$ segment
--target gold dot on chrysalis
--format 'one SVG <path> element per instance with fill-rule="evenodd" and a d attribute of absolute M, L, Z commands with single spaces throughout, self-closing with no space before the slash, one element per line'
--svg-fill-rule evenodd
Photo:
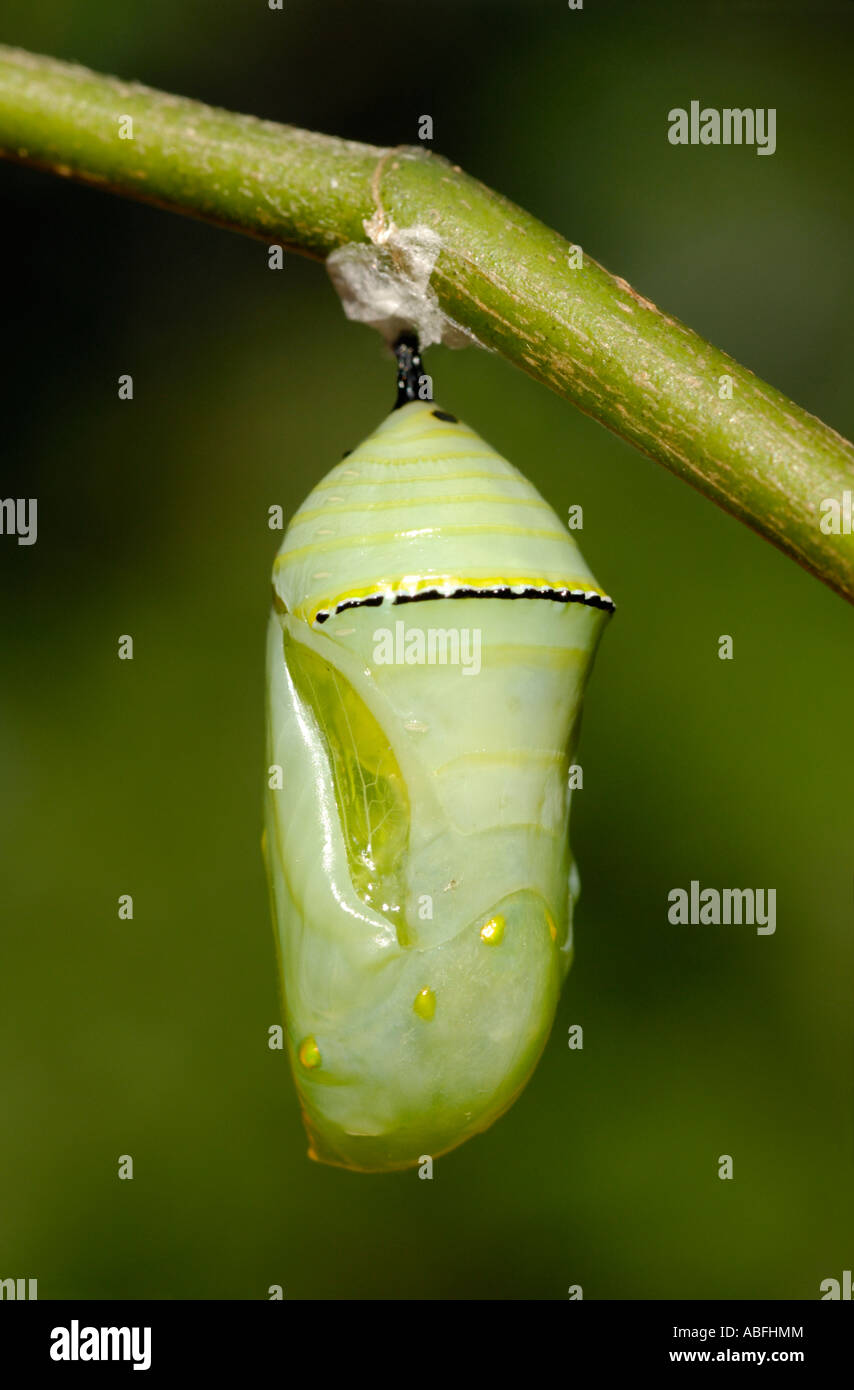
<path fill-rule="evenodd" d="M 418 1016 L 426 1021 L 432 1020 L 435 1014 L 436 1006 L 436 997 L 433 991 L 428 987 L 424 987 L 416 996 L 413 1005 L 413 1010 Z"/>
<path fill-rule="evenodd" d="M 308 1036 L 300 1043 L 298 1051 L 298 1057 L 302 1066 L 307 1069 L 313 1069 L 321 1065 L 322 1059 L 316 1040 L 312 1036 Z"/>
<path fill-rule="evenodd" d="M 557 937 L 557 928 L 551 915 L 547 909 L 545 915 L 547 924 L 552 941 L 556 941 Z"/>
<path fill-rule="evenodd" d="M 497 915 L 488 920 L 481 929 L 480 933 L 480 937 L 483 942 L 488 945 L 497 945 L 501 943 L 503 939 L 505 927 L 505 919 L 502 915 Z"/>

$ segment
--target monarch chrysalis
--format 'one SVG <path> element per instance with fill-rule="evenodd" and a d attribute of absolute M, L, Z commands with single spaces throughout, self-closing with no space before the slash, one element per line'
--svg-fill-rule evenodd
<path fill-rule="evenodd" d="M 549 1033 L 560 988 L 570 964 L 577 877 L 568 846 L 568 773 L 585 683 L 600 632 L 613 603 L 595 582 L 569 532 L 529 482 L 458 419 L 417 396 L 418 348 L 403 338 L 398 345 L 398 402 L 388 419 L 318 484 L 292 518 L 275 562 L 268 646 L 269 762 L 283 771 L 268 793 L 265 838 L 290 1057 L 313 1158 L 359 1171 L 389 1171 L 441 1154 L 486 1128 L 509 1107 L 529 1079 Z"/>

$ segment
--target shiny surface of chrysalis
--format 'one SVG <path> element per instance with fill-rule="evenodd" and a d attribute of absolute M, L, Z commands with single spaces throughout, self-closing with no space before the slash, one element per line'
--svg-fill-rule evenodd
<path fill-rule="evenodd" d="M 441 1154 L 490 1125 L 520 1094 L 544 1047 L 572 952 L 572 907 L 578 884 L 568 844 L 569 770 L 584 688 L 600 633 L 613 605 L 593 578 L 569 532 L 528 481 L 465 425 L 427 401 L 407 400 L 315 487 L 290 522 L 274 567 L 274 600 L 268 639 L 269 765 L 282 768 L 268 792 L 265 843 L 283 988 L 288 1050 L 314 1158 L 356 1170 L 389 1171 Z"/>

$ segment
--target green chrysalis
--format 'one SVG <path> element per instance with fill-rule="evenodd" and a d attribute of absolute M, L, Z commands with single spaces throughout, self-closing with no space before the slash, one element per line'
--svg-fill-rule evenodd
<path fill-rule="evenodd" d="M 598 639 L 613 604 L 594 580 L 568 530 L 524 477 L 456 418 L 415 397 L 413 374 L 421 362 L 403 345 L 398 405 L 378 429 L 319 483 L 292 518 L 275 562 L 268 644 L 269 763 L 282 769 L 281 784 L 267 793 L 265 844 L 282 980 L 289 1054 L 314 1159 L 356 1170 L 391 1171 L 437 1156 L 491 1125 L 513 1102 L 530 1077 L 546 1041 L 572 953 L 572 909 L 578 882 L 568 845 L 569 774 L 583 692 Z"/>

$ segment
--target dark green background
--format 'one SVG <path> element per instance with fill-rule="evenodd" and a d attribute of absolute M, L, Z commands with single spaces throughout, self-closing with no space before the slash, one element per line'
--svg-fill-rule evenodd
<path fill-rule="evenodd" d="M 437 1162 L 435 1178 L 355 1176 L 310 1164 L 285 1057 L 265 1045 L 279 1009 L 259 839 L 264 759 L 263 650 L 275 536 L 265 525 L 270 503 L 291 511 L 320 476 L 379 421 L 392 403 L 392 370 L 374 333 L 346 322 L 321 266 L 295 258 L 271 273 L 264 245 L 14 167 L 0 167 L 5 337 L 17 349 L 4 374 L 2 495 L 39 496 L 39 543 L 28 549 L 2 539 L 1 826 L 2 844 L 0 1277 L 38 1277 L 40 1297 L 264 1298 L 275 1283 L 291 1298 L 561 1298 L 578 1282 L 586 1298 L 819 1297 L 819 1282 L 850 1267 L 854 1248 L 854 809 L 852 805 L 854 614 L 838 597 L 684 485 L 495 357 L 474 350 L 428 354 L 439 403 L 465 418 L 534 480 L 560 513 L 582 503 L 584 556 L 620 607 L 603 640 L 587 700 L 572 838 L 583 878 L 575 962 L 545 1058 L 519 1103 L 487 1134 Z M 381 143 L 414 142 L 420 113 L 435 117 L 435 148 L 510 196 L 844 434 L 853 433 L 851 305 L 850 3 L 588 4 L 576 14 L 563 3 L 328 3 L 203 0 L 5 0 L 2 39 L 256 115 Z M 696 98 L 710 106 L 777 107 L 777 153 L 669 146 L 666 111 Z M 778 931 L 668 925 L 667 892 L 694 879 L 705 885 L 777 888 Z M 117 896 L 134 894 L 134 922 L 117 921 Z M 134 374 L 134 402 L 117 401 L 117 377 Z M 116 660 L 120 633 L 135 638 L 134 662 Z M 134 1156 L 134 1182 L 117 1181 L 118 1155 Z M 717 659 L 719 634 L 734 636 L 735 661 Z M 567 1050 L 570 1024 L 584 1025 L 584 1051 Z M 722 1153 L 734 1156 L 734 1181 L 717 1178 Z"/>

